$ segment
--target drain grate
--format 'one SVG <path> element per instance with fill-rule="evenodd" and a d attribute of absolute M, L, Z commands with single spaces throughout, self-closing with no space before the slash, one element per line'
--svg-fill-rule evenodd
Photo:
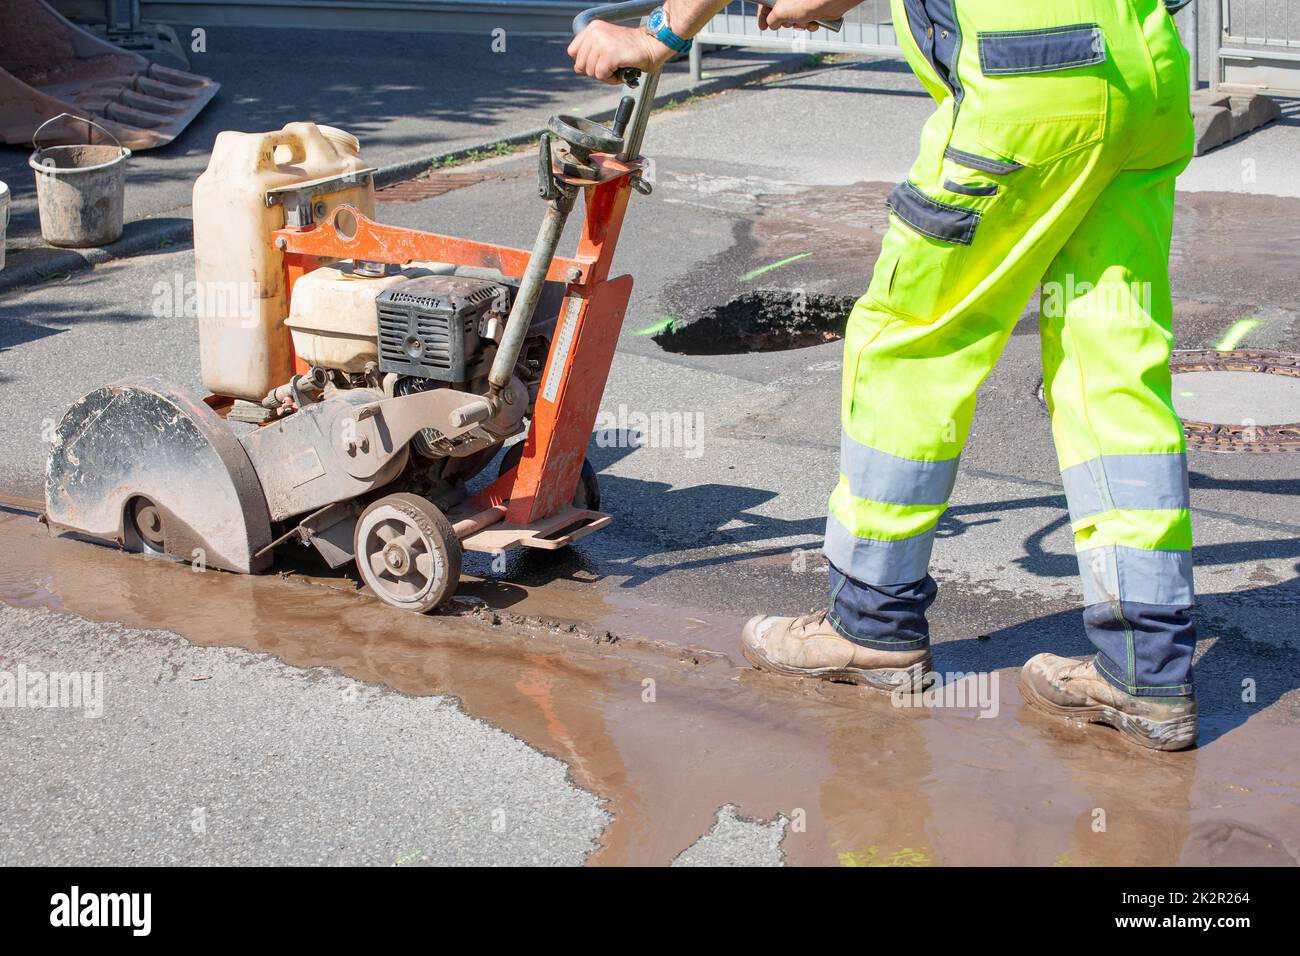
<path fill-rule="evenodd" d="M 848 315 L 855 301 L 854 297 L 780 290 L 756 290 L 736 297 L 723 304 L 709 308 L 692 321 L 668 326 L 653 336 L 655 342 L 667 351 L 694 355 L 720 355 L 791 350 L 842 340 Z"/>
<path fill-rule="evenodd" d="M 491 177 L 484 174 L 472 173 L 432 172 L 414 179 L 404 180 L 382 187 L 376 191 L 377 202 L 388 203 L 406 203 L 419 201 L 482 182 Z"/>
<path fill-rule="evenodd" d="M 1277 424 L 1257 424 L 1247 420 L 1240 423 L 1211 422 L 1183 419 L 1188 447 L 1211 451 L 1260 453 L 1290 451 L 1300 451 L 1300 422 Z M 1171 360 L 1171 370 L 1174 375 L 1202 372 L 1225 372 L 1265 374 L 1300 379 L 1300 355 L 1261 350 L 1240 349 L 1227 351 L 1205 350 L 1175 351 Z"/>

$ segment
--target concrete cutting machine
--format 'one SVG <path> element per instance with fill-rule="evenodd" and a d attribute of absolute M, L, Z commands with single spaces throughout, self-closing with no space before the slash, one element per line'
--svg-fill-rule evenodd
<path fill-rule="evenodd" d="M 47 522 L 128 549 L 246 574 L 268 569 L 278 548 L 295 543 L 313 546 L 332 568 L 355 561 L 360 576 L 378 598 L 420 613 L 443 605 L 457 589 L 464 550 L 498 554 L 515 547 L 558 549 L 609 524 L 586 452 L 632 286 L 631 276 L 608 277 L 630 195 L 650 192 L 639 153 L 659 77 L 623 71 L 629 89 L 609 127 L 575 116 L 554 115 L 539 143 L 538 191 L 546 211 L 532 252 L 386 225 L 376 220 L 373 174 L 355 138 L 339 129 L 301 121 L 265 134 L 222 132 L 194 191 L 195 301 L 205 396 L 152 378 L 97 387 L 74 404 L 57 426 L 46 472 Z M 594 7 L 575 18 L 575 32 L 594 19 L 631 20 L 651 12 L 654 1 Z M 557 244 L 580 195 L 585 213 L 575 254 L 558 256 Z M 494 460 L 504 442 L 525 434 L 502 458 L 498 477 L 474 494 L 466 484 Z"/>

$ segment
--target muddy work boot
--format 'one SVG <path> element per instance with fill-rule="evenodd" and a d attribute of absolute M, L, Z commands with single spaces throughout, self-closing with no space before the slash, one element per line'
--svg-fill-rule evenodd
<path fill-rule="evenodd" d="M 759 615 L 750 619 L 742 630 L 742 650 L 746 659 L 758 669 L 785 675 L 816 678 L 836 682 L 862 685 L 885 691 L 921 692 L 931 664 L 930 650 L 884 651 L 865 647 L 848 640 L 835 631 L 827 620 L 827 610 L 794 618 Z"/>
<path fill-rule="evenodd" d="M 1146 748 L 1165 751 L 1184 749 L 1195 744 L 1198 729 L 1197 706 L 1194 697 L 1152 697 L 1131 695 L 1116 687 L 1100 675 L 1093 661 L 1080 661 L 1045 653 L 1031 658 L 1022 668 L 1019 685 L 1026 703 L 1047 714 L 1107 725 L 1118 730 L 1124 738 Z"/>

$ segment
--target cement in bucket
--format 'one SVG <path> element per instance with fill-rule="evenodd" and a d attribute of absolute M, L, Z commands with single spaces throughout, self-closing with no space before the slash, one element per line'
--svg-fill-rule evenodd
<path fill-rule="evenodd" d="M 46 126 L 61 119 L 80 120 L 102 131 L 116 142 L 112 134 L 90 120 L 62 113 L 43 124 L 32 139 L 35 150 L 29 159 L 29 164 L 35 172 L 41 233 L 44 241 L 53 246 L 82 248 L 106 245 L 120 238 L 123 228 L 126 161 L 132 152 L 121 145 L 84 145 L 39 147 L 37 143 L 40 133 Z"/>

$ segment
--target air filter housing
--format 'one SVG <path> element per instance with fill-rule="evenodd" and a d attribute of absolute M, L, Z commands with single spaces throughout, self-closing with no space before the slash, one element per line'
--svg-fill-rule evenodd
<path fill-rule="evenodd" d="M 435 275 L 415 278 L 384 290 L 376 299 L 380 371 L 448 382 L 467 381 L 466 368 L 475 361 L 480 350 L 479 330 L 481 317 L 490 312 L 508 312 L 511 291 L 507 286 L 491 280 L 450 275 Z"/>

